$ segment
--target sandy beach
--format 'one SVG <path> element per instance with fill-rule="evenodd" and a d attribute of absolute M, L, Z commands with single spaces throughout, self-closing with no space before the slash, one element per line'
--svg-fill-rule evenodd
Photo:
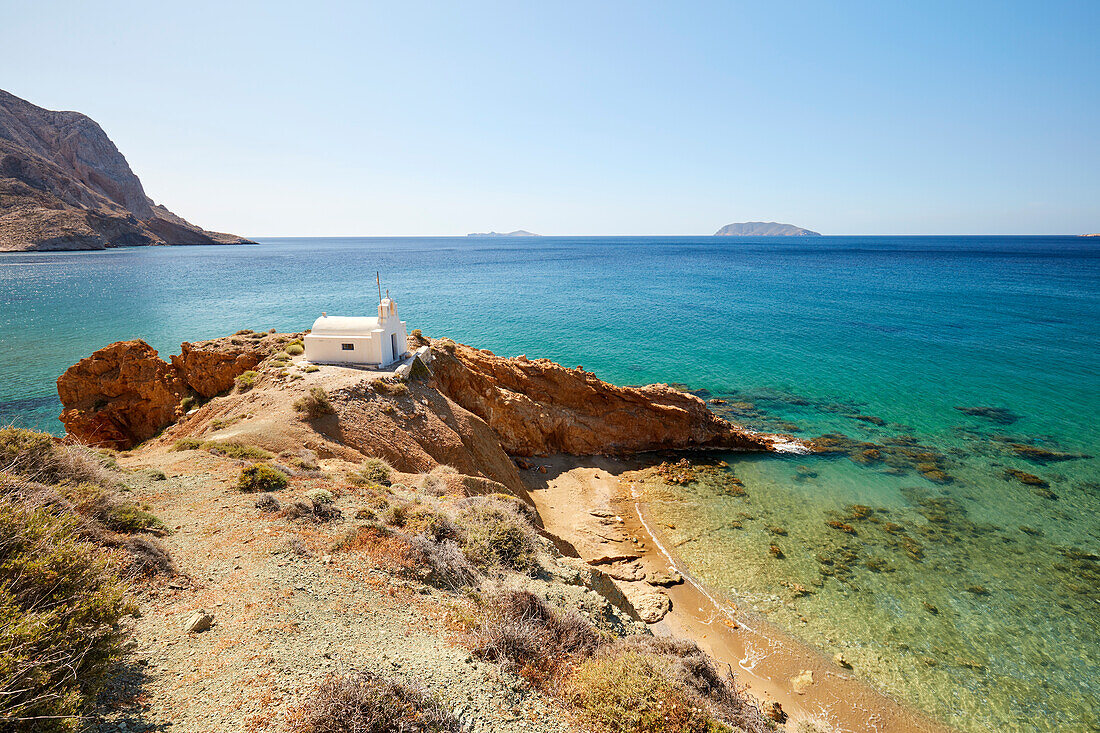
<path fill-rule="evenodd" d="M 649 465 L 637 460 L 627 461 L 604 458 L 555 456 L 535 460 L 536 467 L 544 466 L 548 472 L 524 471 L 524 478 L 548 533 L 557 537 L 564 552 L 573 553 L 609 574 L 618 588 L 636 605 L 645 606 L 653 593 L 665 593 L 672 607 L 651 628 L 656 633 L 692 638 L 721 664 L 729 667 L 766 706 L 778 703 L 793 725 L 806 721 L 853 733 L 889 731 L 931 733 L 951 730 L 904 706 L 858 679 L 855 673 L 749 611 L 738 606 L 692 577 L 647 514 L 645 503 L 639 497 L 631 472 Z M 682 582 L 666 583 L 680 574 Z"/>

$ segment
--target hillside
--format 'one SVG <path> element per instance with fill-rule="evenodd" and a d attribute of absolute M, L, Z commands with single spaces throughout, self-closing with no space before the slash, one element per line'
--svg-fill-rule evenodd
<path fill-rule="evenodd" d="M 722 227 L 716 232 L 714 236 L 820 236 L 819 233 L 792 225 L 773 222 L 743 222 L 741 223 L 732 223 Z"/>
<path fill-rule="evenodd" d="M 111 247 L 174 244 L 242 244 L 250 241 L 234 235 L 207 231 L 181 218 L 149 198 L 122 154 L 95 121 L 77 112 L 45 110 L 0 89 L 0 251 L 57 250 L 93 250 Z"/>

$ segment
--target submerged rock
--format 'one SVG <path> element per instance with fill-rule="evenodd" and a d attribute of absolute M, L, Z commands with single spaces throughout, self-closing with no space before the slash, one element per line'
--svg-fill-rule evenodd
<path fill-rule="evenodd" d="M 983 406 L 965 407 L 967 406 L 957 406 L 955 409 L 964 414 L 985 419 L 1000 425 L 1008 425 L 1016 422 L 1020 418 L 1009 409 L 1001 407 Z"/>

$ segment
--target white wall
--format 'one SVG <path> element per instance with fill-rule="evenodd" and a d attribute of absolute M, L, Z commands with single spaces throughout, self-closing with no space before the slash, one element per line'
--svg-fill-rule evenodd
<path fill-rule="evenodd" d="M 369 365 L 379 365 L 383 363 L 381 330 L 375 330 L 370 335 L 362 336 L 343 335 L 339 336 L 320 336 L 309 334 L 304 337 L 305 357 L 308 361 L 316 363 L 349 363 Z M 354 349 L 346 352 L 341 346 L 346 343 L 354 344 Z"/>

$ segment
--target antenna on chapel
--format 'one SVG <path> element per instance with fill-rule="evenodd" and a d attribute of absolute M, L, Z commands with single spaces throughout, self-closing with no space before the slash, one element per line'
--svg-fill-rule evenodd
<path fill-rule="evenodd" d="M 379 297 L 379 302 L 381 305 L 382 298 L 382 294 L 380 284 L 380 273 L 376 270 L 376 284 L 378 285 Z"/>

